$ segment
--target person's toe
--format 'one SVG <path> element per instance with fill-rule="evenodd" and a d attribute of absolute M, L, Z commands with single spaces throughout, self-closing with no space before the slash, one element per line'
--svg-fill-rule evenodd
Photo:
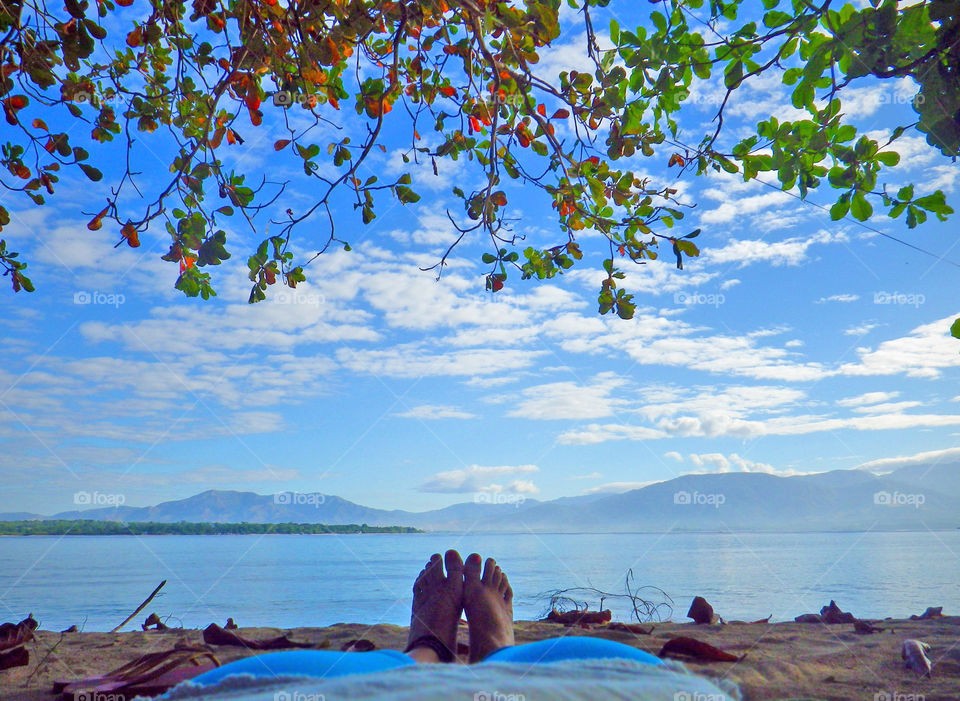
<path fill-rule="evenodd" d="M 462 580 L 464 567 L 460 554 L 455 550 L 451 550 L 446 551 L 444 559 L 446 570 L 447 578 L 454 580 Z"/>
<path fill-rule="evenodd" d="M 513 596 L 513 592 L 512 588 L 509 583 L 508 579 L 506 575 L 503 576 L 501 592 L 503 593 L 505 601 L 509 604 L 512 603 Z"/>
<path fill-rule="evenodd" d="M 491 585 L 495 573 L 496 563 L 493 558 L 487 558 L 484 564 L 482 579 L 483 584 L 487 585 Z"/>
<path fill-rule="evenodd" d="M 437 553 L 431 556 L 431 558 L 425 569 L 424 576 L 424 581 L 431 582 L 436 582 L 443 579 L 442 560 L 441 555 Z"/>
<path fill-rule="evenodd" d="M 482 560 L 479 554 L 474 553 L 468 556 L 463 569 L 465 581 L 474 583 L 479 582 L 480 578 L 481 564 Z"/>

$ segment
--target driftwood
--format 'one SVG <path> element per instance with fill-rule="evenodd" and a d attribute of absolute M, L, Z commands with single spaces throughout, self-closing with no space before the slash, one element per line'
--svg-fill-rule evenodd
<path fill-rule="evenodd" d="M 767 617 L 753 621 L 743 621 L 739 620 L 727 621 L 721 619 L 721 622 L 726 625 L 751 625 L 768 624 L 772 618 L 772 614 Z"/>
<path fill-rule="evenodd" d="M 822 607 L 819 614 L 803 614 L 794 618 L 795 622 L 802 623 L 845 624 L 848 623 L 853 623 L 858 619 L 852 614 L 841 610 L 834 600 L 831 600 L 829 605 Z"/>
<path fill-rule="evenodd" d="M 156 613 L 151 613 L 145 620 L 141 626 L 142 630 L 146 631 L 151 629 L 158 630 L 168 630 L 169 628 L 160 618 Z"/>
<path fill-rule="evenodd" d="M 658 654 L 661 657 L 671 657 L 683 659 L 691 659 L 703 662 L 737 662 L 744 659 L 696 639 L 688 637 L 676 637 L 667 641 Z"/>
<path fill-rule="evenodd" d="M 914 639 L 907 639 L 902 644 L 901 651 L 901 655 L 906 667 L 920 675 L 929 677 L 932 676 L 932 664 L 927 655 L 930 650 L 930 645 L 922 641 Z"/>
<path fill-rule="evenodd" d="M 911 615 L 909 620 L 925 620 L 942 617 L 942 606 L 940 607 L 929 607 L 920 615 Z"/>
<path fill-rule="evenodd" d="M 655 627 L 651 625 L 648 629 L 639 624 L 635 624 L 616 622 L 611 622 L 606 626 L 605 630 L 622 631 L 640 635 L 651 635 Z"/>
<path fill-rule="evenodd" d="M 244 647 L 253 650 L 278 650 L 294 648 L 314 648 L 314 644 L 296 642 L 289 639 L 285 634 L 274 638 L 255 640 L 246 638 L 237 633 L 227 631 L 212 622 L 203 632 L 203 639 L 205 643 L 212 645 L 222 645 Z"/>
<path fill-rule="evenodd" d="M 0 624 L 0 651 L 18 647 L 31 640 L 38 626 L 37 622 L 30 613 L 27 618 L 15 624 L 11 623 L 6 623 Z"/>
<path fill-rule="evenodd" d="M 16 667 L 25 666 L 29 664 L 29 653 L 25 646 L 22 645 L 11 650 L 0 653 L 0 670 L 4 670 Z"/>
<path fill-rule="evenodd" d="M 609 609 L 602 611 L 590 611 L 580 610 L 561 612 L 554 609 L 543 620 L 568 626 L 579 625 L 603 624 L 611 622 L 612 617 L 612 613 Z"/>
<path fill-rule="evenodd" d="M 152 600 L 166 583 L 164 579 L 147 598 L 120 624 L 110 631 L 112 633 L 118 632 L 122 627 L 128 623 L 142 611 Z"/>
<path fill-rule="evenodd" d="M 541 593 L 536 597 L 547 601 L 540 620 L 549 620 L 550 612 L 569 613 L 586 611 L 590 609 L 589 599 L 599 598 L 598 612 L 604 610 L 604 603 L 608 600 L 616 601 L 625 600 L 632 612 L 633 618 L 639 623 L 646 623 L 668 619 L 672 616 L 673 600 L 662 590 L 651 585 L 639 586 L 635 582 L 633 570 L 629 569 L 625 577 L 624 594 L 606 592 L 591 586 L 550 590 Z M 657 598 L 645 598 L 655 594 Z"/>
<path fill-rule="evenodd" d="M 855 632 L 863 635 L 882 632 L 887 629 L 882 627 L 877 627 L 866 621 L 858 619 L 853 622 Z"/>

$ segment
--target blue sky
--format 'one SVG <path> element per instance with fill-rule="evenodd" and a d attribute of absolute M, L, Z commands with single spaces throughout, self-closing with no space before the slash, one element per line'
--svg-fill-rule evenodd
<path fill-rule="evenodd" d="M 880 214 L 865 227 L 851 220 L 832 222 L 824 210 L 834 192 L 813 193 L 808 201 L 729 175 L 676 180 L 666 167 L 670 149 L 635 160 L 629 166 L 675 188 L 693 208 L 682 226 L 701 227 L 701 255 L 678 272 L 669 261 L 630 268 L 626 283 L 639 305 L 633 321 L 597 316 L 601 256 L 589 255 L 573 273 L 543 284 L 512 278 L 496 297 L 484 292 L 481 240 L 465 240 L 441 281 L 418 268 L 434 264 L 455 236 L 443 210 L 457 208 L 450 187 L 475 188 L 481 174 L 463 160 L 413 172 L 418 205 L 381 207 L 374 225 L 363 227 L 348 204 L 339 207 L 340 231 L 354 250 L 329 252 L 308 267 L 309 283 L 247 306 L 246 257 L 263 236 L 232 222 L 232 259 L 212 273 L 220 296 L 206 303 L 173 290 L 177 268 L 158 259 L 169 243 L 160 226 L 142 235 L 140 249 L 113 248 L 115 231 L 88 232 L 85 223 L 104 203 L 115 167 L 97 184 L 71 177 L 49 206 L 31 209 L 3 194 L 15 219 L 2 235 L 29 260 L 36 294 L 0 294 L 6 330 L 0 346 L 0 510 L 51 513 L 72 508 L 77 491 L 121 496 L 127 504 L 144 505 L 214 489 L 325 492 L 371 506 L 417 510 L 440 507 L 488 492 L 544 499 L 629 488 L 690 472 L 752 470 L 789 474 L 865 466 L 882 471 L 912 461 L 953 459 L 958 448 L 960 342 L 949 337 L 949 324 L 959 314 L 957 268 L 878 235 L 873 228 L 960 263 L 955 221 L 929 223 L 912 231 Z M 271 145 L 285 133 L 267 108 L 264 129 L 244 129 L 245 145 L 223 150 L 224 161 L 291 181 L 286 202 L 304 205 L 315 186 Z M 844 110 L 864 132 L 911 121 L 911 84 L 886 80 L 845 90 Z M 896 186 L 915 181 L 919 191 L 942 188 L 957 205 L 957 168 L 912 131 L 897 142 L 902 161 L 886 180 Z M 773 75 L 749 82 L 726 111 L 730 137 L 743 136 L 763 117 L 796 118 L 785 89 Z M 535 244 L 562 240 L 548 201 L 536 189 L 507 186 L 517 232 Z M 714 83 L 698 85 L 682 121 L 684 141 L 695 144 L 710 125 L 721 91 Z M 583 35 L 568 11 L 565 38 L 541 59 L 547 73 L 584 65 Z M 370 173 L 400 174 L 400 109 L 387 153 L 373 156 Z M 147 141 L 137 152 L 138 181 L 149 191 L 165 170 Z M 317 245 L 309 224 L 295 231 L 296 252 L 307 258 Z M 365 118 L 344 110 L 343 133 L 361 134 Z M 583 231 L 582 246 L 603 252 L 599 236 Z"/>

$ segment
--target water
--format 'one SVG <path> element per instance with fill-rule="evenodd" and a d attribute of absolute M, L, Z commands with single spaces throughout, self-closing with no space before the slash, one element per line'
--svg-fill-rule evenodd
<path fill-rule="evenodd" d="M 832 598 L 855 615 L 868 618 L 903 617 L 939 605 L 948 613 L 960 613 L 960 531 L 937 532 L 758 534 L 577 534 L 280 536 L 150 536 L 0 537 L 0 620 L 17 621 L 31 611 L 44 629 L 59 630 L 75 624 L 89 631 L 105 631 L 120 623 L 164 578 L 167 586 L 128 629 L 154 611 L 173 625 L 198 628 L 233 616 L 241 626 L 324 626 L 339 622 L 408 624 L 413 580 L 432 552 L 456 546 L 464 555 L 474 550 L 497 557 L 516 591 L 515 613 L 518 620 L 540 617 L 546 602 L 535 595 L 551 589 L 590 585 L 614 593 L 623 593 L 625 573 L 632 567 L 637 583 L 658 586 L 674 599 L 673 619 L 683 621 L 692 596 L 702 595 L 727 619 L 753 620 L 773 614 L 774 620 L 789 620 L 801 613 L 817 611 Z M 630 620 L 625 604 L 610 601 L 617 620 Z M 591 608 L 597 607 L 599 597 L 590 597 Z"/>

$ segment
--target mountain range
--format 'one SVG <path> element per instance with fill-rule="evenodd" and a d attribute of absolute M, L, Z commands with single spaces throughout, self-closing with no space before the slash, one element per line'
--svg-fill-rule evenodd
<path fill-rule="evenodd" d="M 514 532 L 801 531 L 954 529 L 960 526 L 960 463 L 906 466 L 883 475 L 856 469 L 786 477 L 754 472 L 690 474 L 623 493 L 597 494 L 544 501 L 503 497 L 494 500 L 508 503 L 469 502 L 424 512 L 369 508 L 333 495 L 289 493 L 262 495 L 250 492 L 211 490 L 187 498 L 145 507 L 116 506 L 64 512 L 48 516 L 24 513 L 0 513 L 0 520 L 51 519 L 78 519 L 175 522 L 282 522 L 411 526 L 431 531 Z"/>

